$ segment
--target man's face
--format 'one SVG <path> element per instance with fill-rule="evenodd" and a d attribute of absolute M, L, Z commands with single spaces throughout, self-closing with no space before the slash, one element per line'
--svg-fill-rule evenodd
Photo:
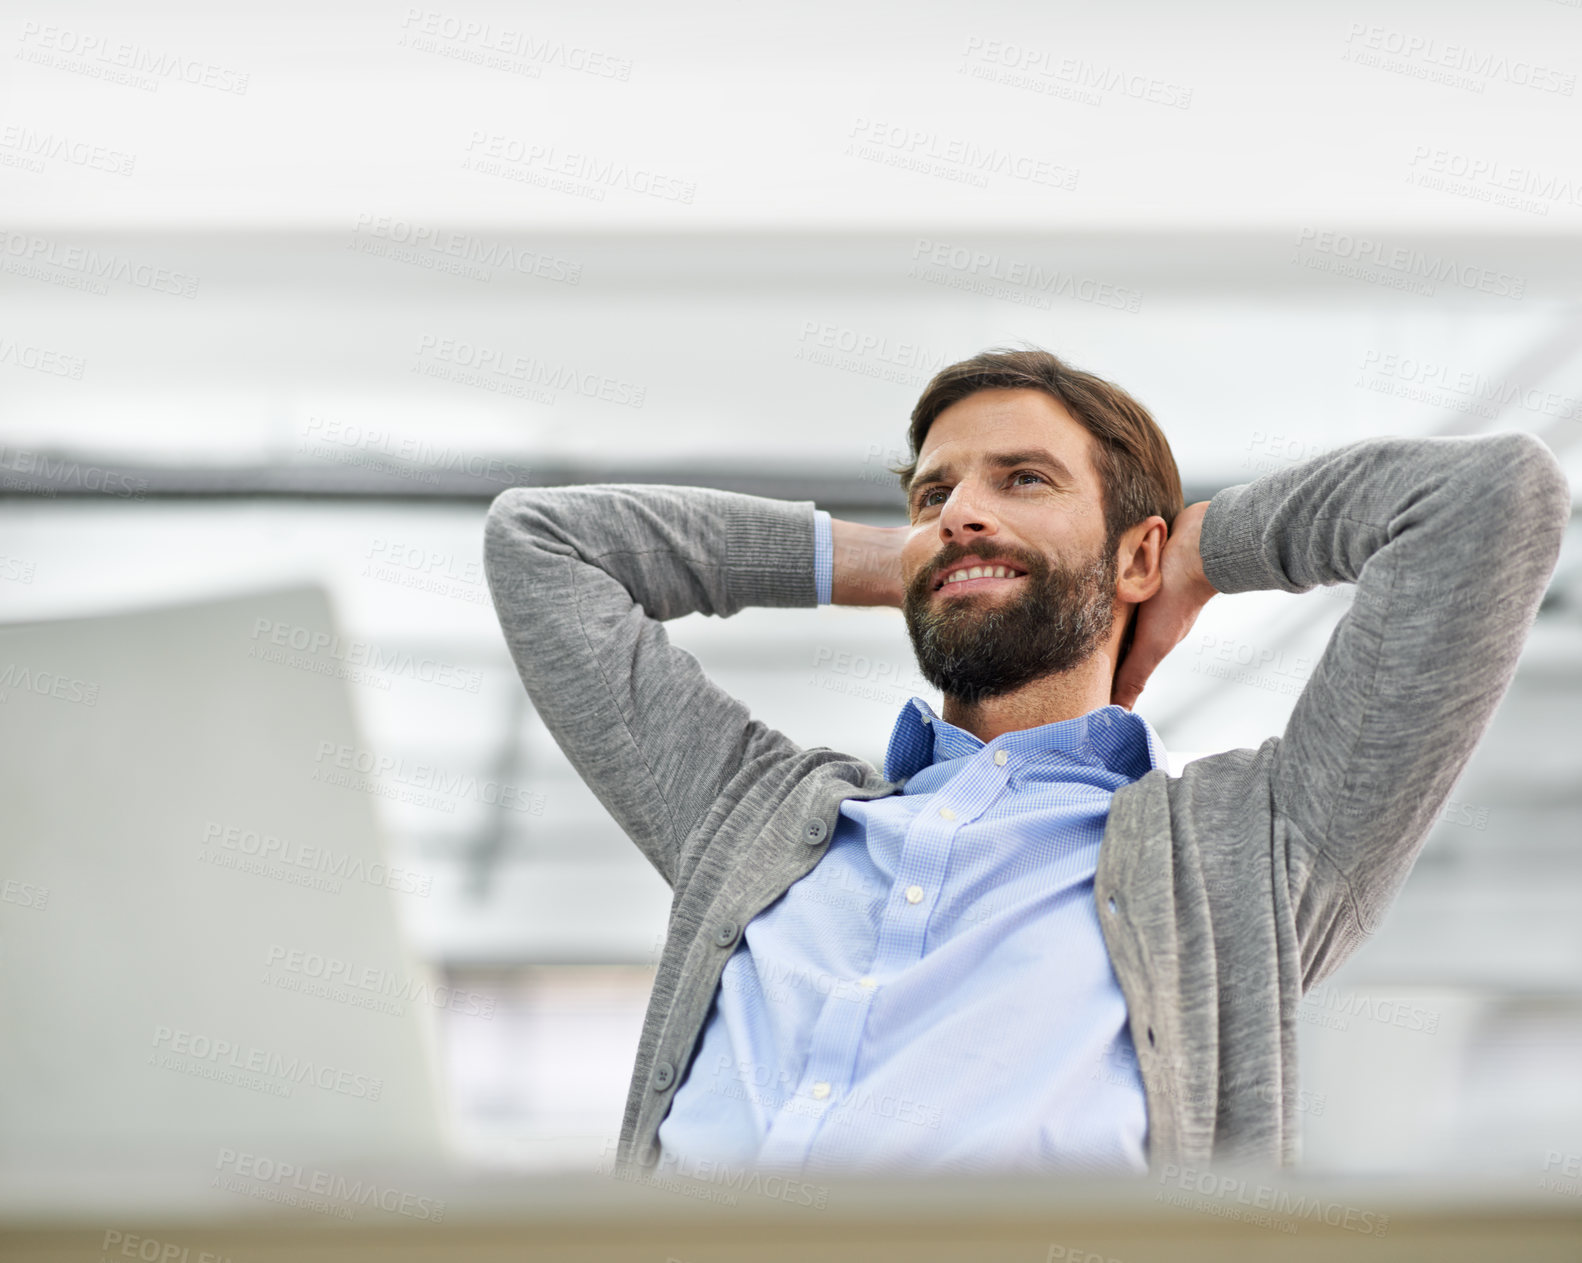
<path fill-rule="evenodd" d="M 1117 561 L 1105 533 L 1100 484 L 1090 456 L 1094 439 L 1054 398 L 1036 389 L 980 391 L 942 411 L 928 431 L 911 488 L 911 533 L 903 548 L 904 615 L 923 676 L 946 694 L 969 703 L 1010 692 L 1037 678 L 1071 669 L 1101 647 L 1112 631 Z M 992 567 L 978 578 L 958 576 L 982 566 Z"/>

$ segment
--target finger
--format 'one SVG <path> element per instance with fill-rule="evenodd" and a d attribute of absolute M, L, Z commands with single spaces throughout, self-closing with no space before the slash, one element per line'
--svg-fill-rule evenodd
<path fill-rule="evenodd" d="M 1139 623 L 1133 643 L 1117 673 L 1112 693 L 1117 704 L 1132 708 L 1154 671 L 1174 646 L 1175 640 L 1161 640 L 1162 633 L 1157 611 L 1148 611 L 1154 616 L 1145 619 L 1139 613 Z"/>
<path fill-rule="evenodd" d="M 1141 682 L 1131 680 L 1123 681 L 1117 679 L 1112 698 L 1112 703 L 1123 707 L 1129 710 L 1134 709 L 1144 687 Z"/>
<path fill-rule="evenodd" d="M 1129 709 L 1133 708 L 1153 671 L 1161 659 L 1159 655 L 1149 652 L 1146 647 L 1134 645 L 1117 674 L 1112 695 L 1114 702 Z"/>

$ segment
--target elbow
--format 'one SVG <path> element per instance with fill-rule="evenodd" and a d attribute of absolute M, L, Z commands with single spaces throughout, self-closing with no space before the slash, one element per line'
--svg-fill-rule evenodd
<path fill-rule="evenodd" d="M 1536 436 L 1525 432 L 1512 432 L 1492 437 L 1491 441 L 1500 443 L 1506 450 L 1502 452 L 1504 504 L 1514 522 L 1519 522 L 1524 535 L 1552 537 L 1556 556 L 1572 512 L 1572 492 L 1563 468 L 1550 447 Z"/>
<path fill-rule="evenodd" d="M 486 513 L 485 522 L 485 536 L 486 546 L 491 539 L 505 531 L 518 515 L 524 494 L 529 489 L 522 487 L 511 487 L 503 490 L 494 497 Z"/>
<path fill-rule="evenodd" d="M 1534 463 L 1537 467 L 1535 478 L 1545 505 L 1558 534 L 1563 535 L 1568 526 L 1573 510 L 1573 496 L 1569 481 L 1558 459 L 1552 450 L 1539 439 L 1533 438 L 1530 445 L 1535 450 Z"/>
<path fill-rule="evenodd" d="M 567 498 L 572 489 L 557 487 L 519 486 L 505 489 L 496 495 L 486 514 L 483 535 L 483 561 L 485 578 L 497 605 L 502 595 L 514 595 L 543 585 L 546 576 L 569 558 L 578 557 L 578 545 L 567 528 L 568 521 L 574 520 L 577 506 Z"/>
<path fill-rule="evenodd" d="M 533 515 L 528 502 L 531 490 L 524 487 L 513 487 L 501 491 L 492 501 L 485 518 L 483 536 L 483 561 L 485 577 L 492 593 L 498 597 L 509 577 L 521 573 L 524 560 L 524 544 L 529 534 Z"/>
<path fill-rule="evenodd" d="M 1470 565 L 1476 557 L 1487 565 L 1491 582 L 1514 585 L 1514 591 L 1536 591 L 1535 607 L 1557 564 L 1572 511 L 1571 490 L 1562 466 L 1548 446 L 1532 434 L 1512 431 L 1477 440 L 1483 449 L 1471 472 L 1473 486 L 1462 485 L 1457 496 L 1458 512 L 1466 517 L 1470 532 L 1464 550 Z"/>

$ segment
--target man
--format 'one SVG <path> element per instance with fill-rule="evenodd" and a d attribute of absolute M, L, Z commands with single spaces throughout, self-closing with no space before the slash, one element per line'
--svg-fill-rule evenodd
<path fill-rule="evenodd" d="M 1131 1169 L 1214 1161 L 1292 1162 L 1297 1154 L 1296 1005 L 1377 927 L 1508 684 L 1556 558 L 1571 505 L 1566 481 L 1549 449 L 1528 435 L 1360 441 L 1183 508 L 1176 466 L 1153 418 L 1121 389 L 1042 352 L 1000 350 L 942 369 L 912 413 L 908 525 L 885 529 L 832 520 L 812 505 L 694 488 L 612 485 L 505 491 L 486 526 L 486 571 L 511 654 L 543 720 L 586 782 L 676 893 L 621 1130 L 619 1161 L 807 1170 Z M 697 611 L 726 617 L 747 606 L 807 606 L 827 602 L 901 606 L 923 675 L 945 695 L 941 714 L 914 697 L 897 718 L 883 771 L 831 748 L 804 749 L 754 718 L 667 639 L 661 622 Z M 1148 677 L 1216 592 L 1359 585 L 1280 738 L 1197 760 L 1171 777 L 1154 730 L 1130 709 Z"/>

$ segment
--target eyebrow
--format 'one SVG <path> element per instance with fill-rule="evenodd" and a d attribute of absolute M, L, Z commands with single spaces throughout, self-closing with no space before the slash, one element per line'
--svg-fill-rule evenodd
<path fill-rule="evenodd" d="M 1076 479 L 1067 465 L 1056 456 L 1044 449 L 1029 449 L 1020 451 L 989 453 L 986 457 L 987 462 L 997 468 L 1004 469 L 1027 464 L 1041 464 L 1053 470 L 1058 478 L 1070 483 L 1075 483 Z M 915 477 L 908 489 L 909 498 L 925 485 L 939 480 L 953 472 L 953 465 L 947 462 L 939 466 L 932 467 Z"/>

